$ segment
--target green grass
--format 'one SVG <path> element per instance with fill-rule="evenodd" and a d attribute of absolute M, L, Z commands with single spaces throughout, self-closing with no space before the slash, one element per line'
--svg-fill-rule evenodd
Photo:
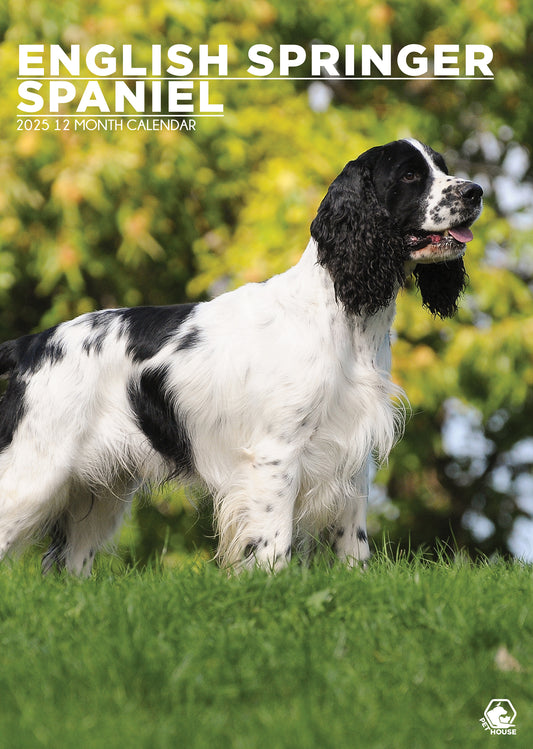
<path fill-rule="evenodd" d="M 105 561 L 91 579 L 41 578 L 32 560 L 4 565 L 0 572 L 0 746 L 10 749 L 44 747 L 85 749 L 184 748 L 352 748 L 533 746 L 533 572 L 527 566 L 391 560 L 379 553 L 365 573 L 320 564 L 308 570 L 295 564 L 274 577 L 261 573 L 230 578 L 207 563 L 173 570 L 115 571 Z M 479 721 L 492 698 L 510 698 L 517 711 L 517 737 L 486 735 Z M 494 657 L 502 645 L 516 659 L 515 670 L 501 670 Z"/>

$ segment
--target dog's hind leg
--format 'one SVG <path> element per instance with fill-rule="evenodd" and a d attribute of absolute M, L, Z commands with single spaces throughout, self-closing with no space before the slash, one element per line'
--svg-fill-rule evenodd
<path fill-rule="evenodd" d="M 7 394 L 1 403 L 0 422 L 0 433 L 4 437 L 0 454 L 0 559 L 12 550 L 19 550 L 50 531 L 55 521 L 67 506 L 79 435 L 76 419 L 64 417 L 67 427 L 62 430 L 56 417 L 58 393 L 54 391 L 51 396 L 40 382 L 20 393 L 15 393 L 19 399 L 15 404 L 19 411 L 17 423 L 7 433 L 4 421 L 8 421 L 10 402 Z M 40 399 L 43 405 L 40 411 L 34 405 Z"/>
<path fill-rule="evenodd" d="M 43 557 L 42 566 L 44 574 L 54 565 L 60 569 L 64 567 L 74 575 L 86 576 L 90 574 L 96 552 L 106 541 L 110 540 L 119 528 L 125 511 L 130 507 L 133 490 L 123 484 L 114 486 L 113 489 L 104 488 L 92 489 L 86 486 L 78 484 L 72 487 L 68 506 L 57 520 L 52 529 L 50 547 Z"/>
<path fill-rule="evenodd" d="M 55 470 L 50 466 L 39 465 L 37 461 L 31 462 L 22 470 L 14 462 L 0 474 L 0 559 L 13 550 L 19 550 L 47 532 L 54 520 L 61 512 L 67 501 L 69 480 L 67 472 L 63 470 Z"/>

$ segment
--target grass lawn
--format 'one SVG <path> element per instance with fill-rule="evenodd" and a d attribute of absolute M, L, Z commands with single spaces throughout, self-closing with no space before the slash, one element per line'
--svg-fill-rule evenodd
<path fill-rule="evenodd" d="M 105 559 L 89 581 L 60 577 L 42 579 L 33 559 L 4 564 L 0 571 L 0 747 L 10 748 L 128 749 L 170 747 L 224 749 L 366 747 L 435 749 L 441 747 L 533 746 L 533 570 L 525 566 L 391 560 L 378 554 L 365 573 L 320 564 L 308 570 L 295 564 L 275 576 L 258 573 L 231 578 L 204 561 L 181 569 L 115 572 Z M 489 736 L 479 722 L 491 698 L 510 699 L 516 710 L 517 736 Z"/>

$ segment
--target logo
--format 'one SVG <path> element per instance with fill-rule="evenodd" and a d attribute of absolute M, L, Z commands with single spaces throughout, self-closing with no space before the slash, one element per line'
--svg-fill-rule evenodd
<path fill-rule="evenodd" d="M 510 701 L 506 699 L 493 699 L 489 704 L 485 710 L 484 715 L 480 720 L 485 730 L 490 730 L 491 735 L 516 735 L 516 730 L 515 721 L 517 713 Z"/>

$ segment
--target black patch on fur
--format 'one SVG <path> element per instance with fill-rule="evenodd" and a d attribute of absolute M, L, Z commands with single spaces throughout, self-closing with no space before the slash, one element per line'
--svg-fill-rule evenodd
<path fill-rule="evenodd" d="M 256 555 L 257 550 L 259 546 L 263 539 L 260 539 L 256 541 L 249 542 L 244 549 L 243 555 L 246 560 Z"/>
<path fill-rule="evenodd" d="M 26 389 L 26 385 L 24 375 L 36 372 L 46 363 L 54 364 L 65 357 L 65 350 L 61 344 L 53 340 L 57 326 L 39 333 L 25 336 L 15 340 L 6 342 L 0 346 L 0 373 L 10 373 L 10 380 L 5 393 L 0 402 L 0 452 L 6 448 L 11 442 L 25 411 L 24 397 Z"/>
<path fill-rule="evenodd" d="M 25 384 L 19 377 L 13 377 L 9 383 L 7 389 L 0 402 L 0 453 L 11 443 L 15 432 L 25 412 L 24 396 L 26 388 Z"/>
<path fill-rule="evenodd" d="M 88 317 L 92 331 L 102 334 L 107 334 L 111 323 L 117 316 L 122 314 L 123 310 L 109 309 L 111 310 L 100 310 L 89 314 Z M 87 321 L 80 317 L 80 321 Z"/>
<path fill-rule="evenodd" d="M 32 373 L 37 371 L 47 362 L 54 364 L 62 360 L 65 355 L 65 350 L 59 342 L 52 340 L 59 326 L 55 326 L 51 328 L 36 334 L 24 336 L 13 341 L 12 356 L 16 361 L 16 368 L 19 373 Z"/>
<path fill-rule="evenodd" d="M 101 353 L 103 348 L 104 343 L 108 334 L 111 321 L 116 318 L 117 314 L 116 310 L 108 310 L 92 313 L 89 318 L 91 327 L 91 332 L 84 340 L 82 346 L 84 352 L 88 355 Z"/>
<path fill-rule="evenodd" d="M 356 533 L 357 539 L 361 542 L 367 542 L 367 535 L 363 528 L 357 528 L 357 532 Z"/>
<path fill-rule="evenodd" d="M 0 346 L 0 374 L 4 374 L 9 372 L 15 368 L 17 364 L 16 347 L 16 341 L 12 340 L 4 342 Z"/>
<path fill-rule="evenodd" d="M 189 304 L 149 307 L 137 307 L 121 311 L 120 315 L 125 325 L 124 331 L 128 338 L 127 352 L 135 362 L 141 362 L 151 358 L 160 351 L 170 338 L 176 335 L 180 327 L 196 307 L 196 303 Z M 198 341 L 198 332 L 193 330 L 184 337 L 189 340 L 183 348 L 191 348 Z"/>
<path fill-rule="evenodd" d="M 41 560 L 41 569 L 43 576 L 55 569 L 60 572 L 65 566 L 66 549 L 67 541 L 63 520 L 60 518 L 55 522 L 50 531 L 50 545 L 48 549 L 44 554 Z"/>
<path fill-rule="evenodd" d="M 87 337 L 83 342 L 82 346 L 83 350 L 87 355 L 95 354 L 99 355 L 102 351 L 103 347 L 106 337 L 106 333 L 101 333 L 91 337 Z"/>
<path fill-rule="evenodd" d="M 198 327 L 194 327 L 184 336 L 176 348 L 176 352 L 188 349 L 193 348 L 199 343 L 200 337 L 200 331 Z"/>
<path fill-rule="evenodd" d="M 168 367 L 148 368 L 143 371 L 139 379 L 130 381 L 128 388 L 128 397 L 135 414 L 138 425 L 149 440 L 153 448 L 168 460 L 173 465 L 173 472 L 177 475 L 188 475 L 193 472 L 194 467 L 192 446 L 184 422 L 179 412 L 179 407 L 172 397 L 171 392 L 167 385 Z"/>

